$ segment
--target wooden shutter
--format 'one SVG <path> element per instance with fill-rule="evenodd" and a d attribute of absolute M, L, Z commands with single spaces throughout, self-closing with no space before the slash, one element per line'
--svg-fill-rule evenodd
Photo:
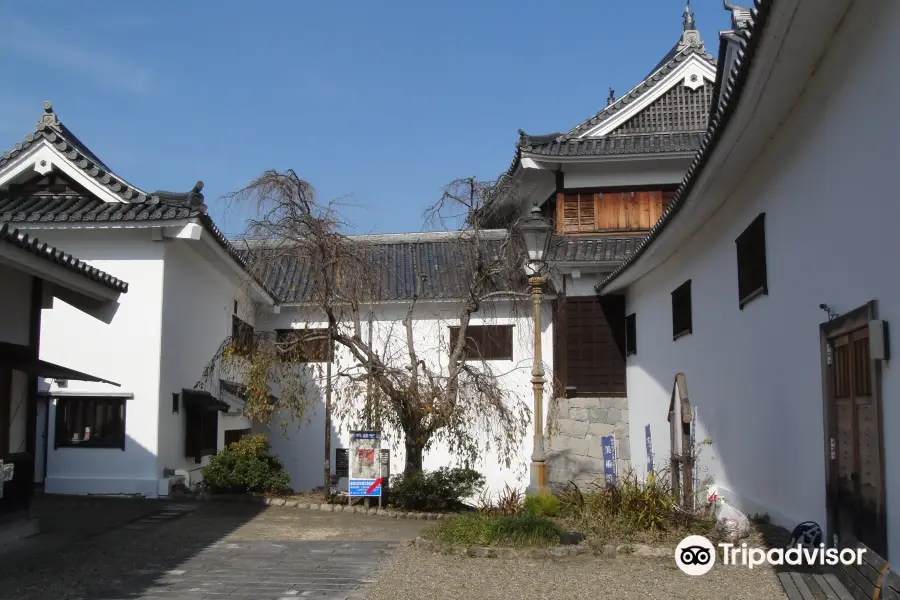
<path fill-rule="evenodd" d="M 513 360 L 512 338 L 513 325 L 497 325 L 483 326 L 469 325 L 466 329 L 466 346 L 464 350 L 464 359 L 481 360 Z M 450 327 L 450 351 L 452 352 L 459 334 L 459 327 Z"/>
<path fill-rule="evenodd" d="M 765 213 L 760 213 L 736 240 L 739 296 L 739 307 L 742 309 L 746 303 L 759 295 L 767 294 L 767 265 L 765 241 Z"/>
<path fill-rule="evenodd" d="M 576 193 L 572 194 L 561 194 L 562 198 L 558 208 L 558 223 L 562 224 L 561 232 L 570 233 L 590 232 L 596 230 L 596 210 L 594 193 Z"/>
<path fill-rule="evenodd" d="M 692 333 L 692 313 L 691 290 L 691 280 L 688 280 L 671 293 L 673 332 L 673 338 L 677 338 L 683 335 Z"/>
<path fill-rule="evenodd" d="M 565 355 L 565 385 L 575 388 L 575 393 L 580 396 L 593 395 L 622 395 L 626 393 L 625 378 L 625 330 L 624 299 L 621 295 L 601 298 L 594 297 L 567 298 L 565 302 Z"/>

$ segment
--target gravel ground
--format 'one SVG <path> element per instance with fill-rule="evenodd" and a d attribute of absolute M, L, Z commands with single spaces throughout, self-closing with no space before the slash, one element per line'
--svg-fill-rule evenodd
<path fill-rule="evenodd" d="M 451 557 L 409 548 L 396 553 L 382 569 L 377 583 L 368 590 L 368 600 L 435 600 L 464 598 L 468 600 L 506 599 L 525 600 L 569 600 L 582 597 L 600 597 L 614 599 L 638 599 L 693 600 L 707 598 L 718 598 L 764 600 L 786 600 L 774 570 L 717 567 L 703 577 L 690 577 L 680 572 L 672 560 L 627 557 L 606 559 L 594 557 L 585 557 L 563 561 L 521 561 Z"/>

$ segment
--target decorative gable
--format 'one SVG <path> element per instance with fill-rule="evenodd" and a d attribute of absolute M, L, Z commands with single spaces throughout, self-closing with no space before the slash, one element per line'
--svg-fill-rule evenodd
<path fill-rule="evenodd" d="M 713 86 L 703 85 L 692 89 L 686 85 L 675 85 L 643 110 L 612 131 L 609 135 L 685 132 L 706 130 Z"/>

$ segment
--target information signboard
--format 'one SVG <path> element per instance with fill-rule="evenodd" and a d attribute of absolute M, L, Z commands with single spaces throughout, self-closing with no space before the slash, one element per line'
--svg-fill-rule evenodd
<path fill-rule="evenodd" d="M 380 446 L 380 432 L 374 431 L 350 431 L 350 461 L 348 493 L 350 497 L 380 497 L 382 493 L 382 464 Z"/>

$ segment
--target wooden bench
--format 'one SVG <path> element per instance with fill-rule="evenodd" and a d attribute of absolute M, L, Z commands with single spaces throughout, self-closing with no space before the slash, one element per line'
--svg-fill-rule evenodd
<path fill-rule="evenodd" d="M 808 568 L 801 568 L 779 571 L 778 576 L 789 600 L 900 600 L 900 576 L 890 570 L 889 564 L 874 552 L 862 544 L 854 544 L 855 548 L 865 548 L 862 565 L 842 565 L 818 569 Z"/>

